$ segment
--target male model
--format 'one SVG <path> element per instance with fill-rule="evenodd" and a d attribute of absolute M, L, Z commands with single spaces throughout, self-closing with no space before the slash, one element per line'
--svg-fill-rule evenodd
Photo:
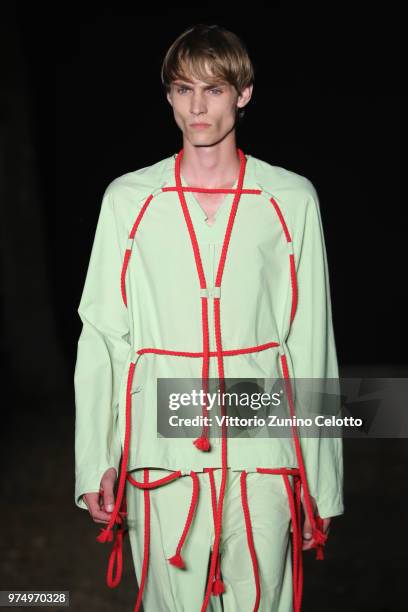
<path fill-rule="evenodd" d="M 97 540 L 113 542 L 107 577 L 108 586 L 116 586 L 121 578 L 123 537 L 128 531 L 139 589 L 135 609 L 143 605 L 146 612 L 207 610 L 283 612 L 302 608 L 302 550 L 317 548 L 317 558 L 322 558 L 331 518 L 343 513 L 343 471 L 341 438 L 300 437 L 295 426 L 290 436 L 274 437 L 229 435 L 223 420 L 219 437 L 207 418 L 212 414 L 205 402 L 198 411 L 201 418 L 197 436 L 170 437 L 157 433 L 165 408 L 158 404 L 158 379 L 200 379 L 206 392 L 212 379 L 218 381 L 222 393 L 229 378 L 283 380 L 290 416 L 296 415 L 295 379 L 337 379 L 338 369 L 332 319 L 327 258 L 317 192 L 308 178 L 244 153 L 236 144 L 236 127 L 253 92 L 254 72 L 245 47 L 236 35 L 220 27 L 199 24 L 180 35 L 167 52 L 162 67 L 162 82 L 184 141 L 181 150 L 156 163 L 118 177 L 106 187 L 78 314 L 83 322 L 75 372 L 76 410 L 76 504 L 88 509 L 95 522 L 104 524 Z M 227 415 L 229 408 L 221 402 L 219 415 Z"/>

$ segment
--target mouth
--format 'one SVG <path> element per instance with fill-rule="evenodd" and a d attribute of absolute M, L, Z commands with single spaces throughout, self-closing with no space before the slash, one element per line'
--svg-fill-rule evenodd
<path fill-rule="evenodd" d="M 199 129 L 201 128 L 205 128 L 210 126 L 210 124 L 206 123 L 194 123 L 189 125 L 193 128 L 197 128 Z"/>

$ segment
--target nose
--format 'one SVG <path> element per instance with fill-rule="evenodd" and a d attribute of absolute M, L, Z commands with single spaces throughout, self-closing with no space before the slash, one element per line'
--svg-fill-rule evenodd
<path fill-rule="evenodd" d="M 193 114 L 199 114 L 204 113 L 208 110 L 207 109 L 205 98 L 203 93 L 202 92 L 196 91 L 191 95 L 190 112 Z"/>

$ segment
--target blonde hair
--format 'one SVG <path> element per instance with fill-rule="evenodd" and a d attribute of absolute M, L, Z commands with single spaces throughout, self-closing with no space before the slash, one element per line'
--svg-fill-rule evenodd
<path fill-rule="evenodd" d="M 243 90 L 254 82 L 255 72 L 246 47 L 237 35 L 216 24 L 210 25 L 200 23 L 193 26 L 184 31 L 173 43 L 168 50 L 164 58 L 161 69 L 161 81 L 167 93 L 170 89 L 172 81 L 185 78 L 190 75 L 210 84 L 217 83 L 221 80 L 234 86 L 240 96 Z M 238 119 L 242 119 L 245 113 L 245 108 L 237 108 Z M 212 77 L 208 74 L 209 69 L 212 73 Z"/>

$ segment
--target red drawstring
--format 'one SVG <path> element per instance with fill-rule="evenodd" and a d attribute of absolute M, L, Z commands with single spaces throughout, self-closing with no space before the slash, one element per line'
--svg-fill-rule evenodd
<path fill-rule="evenodd" d="M 146 347 L 147 348 L 142 348 L 137 351 L 138 355 L 149 353 L 163 355 L 179 356 L 195 358 L 201 358 L 205 355 L 203 351 L 194 352 L 180 351 Z M 247 347 L 239 349 L 230 349 L 221 351 L 223 356 L 231 356 L 259 352 L 274 347 L 278 347 L 280 346 L 278 342 L 272 341 L 264 344 Z M 215 357 L 219 354 L 215 351 L 209 352 L 209 357 Z"/>
<path fill-rule="evenodd" d="M 294 612 L 298 612 L 301 610 L 302 592 L 303 587 L 302 542 L 301 515 L 301 484 L 300 472 L 298 468 L 262 468 L 258 467 L 257 472 L 265 474 L 278 474 L 282 475 L 287 493 L 291 517 L 293 532 L 293 592 Z M 294 479 L 294 495 L 287 476 L 292 475 Z"/>
<path fill-rule="evenodd" d="M 123 511 L 119 512 L 117 519 L 118 526 L 115 531 L 115 539 L 109 558 L 106 580 L 109 587 L 113 588 L 117 587 L 120 582 L 122 576 L 123 562 L 123 539 L 128 530 L 125 526 L 125 516 L 127 516 L 126 507 L 126 498 L 123 498 L 123 502 L 122 505 Z M 115 577 L 113 577 L 113 570 L 116 564 L 116 570 Z M 110 532 L 111 536 L 112 532 Z"/>
<path fill-rule="evenodd" d="M 297 512 L 298 508 L 293 496 L 293 492 L 287 475 L 284 475 L 283 477 L 288 497 L 292 523 L 293 533 L 293 585 L 293 590 L 294 612 L 298 612 L 301 608 L 302 590 L 302 584 L 301 579 L 302 573 L 300 568 L 302 567 L 302 537 Z M 296 496 L 298 491 L 295 483 Z"/>
<path fill-rule="evenodd" d="M 133 376 L 135 367 L 135 363 L 131 362 L 129 367 L 126 394 L 126 425 L 124 447 L 120 474 L 119 478 L 118 491 L 116 497 L 115 505 L 106 528 L 101 529 L 101 533 L 95 538 L 102 543 L 112 540 L 112 529 L 117 519 L 124 494 L 129 449 L 130 435 L 131 402 L 131 392 Z"/>
<path fill-rule="evenodd" d="M 247 496 L 246 481 L 247 472 L 243 470 L 240 477 L 241 491 L 241 498 L 245 521 L 248 545 L 252 561 L 256 590 L 256 597 L 254 605 L 253 612 L 257 612 L 259 607 L 261 592 L 259 570 L 257 558 L 253 539 L 252 528 Z"/>
<path fill-rule="evenodd" d="M 117 494 L 113 511 L 106 527 L 101 529 L 100 534 L 96 537 L 97 541 L 101 543 L 110 542 L 113 540 L 113 526 L 117 523 L 121 526 L 116 531 L 116 536 L 109 559 L 106 579 L 109 587 L 112 588 L 116 587 L 120 582 L 122 574 L 122 552 L 123 538 L 126 532 L 122 527 L 122 523 L 124 519 L 126 506 L 125 493 L 126 472 L 128 459 L 130 436 L 131 400 L 131 392 L 135 363 L 131 362 L 129 366 L 126 394 L 126 425 L 124 447 Z M 116 559 L 117 565 L 117 569 L 115 578 L 112 577 L 113 567 Z M 122 507 L 122 512 L 119 511 Z"/>
<path fill-rule="evenodd" d="M 171 564 L 183 569 L 185 568 L 185 564 L 182 558 L 181 553 L 182 546 L 183 546 L 188 532 L 190 528 L 196 507 L 198 501 L 199 489 L 199 481 L 196 472 L 192 471 L 190 472 L 193 482 L 193 488 L 192 497 L 188 514 L 182 535 L 181 535 L 176 551 L 175 555 L 168 559 Z"/>
<path fill-rule="evenodd" d="M 130 483 L 138 488 L 145 489 L 151 489 L 160 486 L 177 479 L 182 476 L 182 472 L 180 470 L 173 472 L 167 476 L 156 480 L 157 481 L 147 481 L 141 482 L 136 480 L 131 476 L 131 472 L 128 472 L 126 478 Z"/>
<path fill-rule="evenodd" d="M 134 612 L 138 612 L 142 604 L 143 594 L 147 577 L 150 551 L 150 488 L 145 488 L 143 492 L 144 494 L 144 549 L 141 578 L 137 598 L 135 603 Z M 144 469 L 144 483 L 149 483 L 149 469 Z"/>
<path fill-rule="evenodd" d="M 210 482 L 211 496 L 214 527 L 215 529 L 216 523 L 217 509 L 216 490 L 214 478 L 214 470 L 219 468 L 204 468 L 204 472 L 209 472 Z M 217 560 L 216 570 L 212 587 L 212 594 L 217 596 L 225 592 L 225 585 L 221 578 L 220 557 L 218 553 Z"/>
<path fill-rule="evenodd" d="M 298 556 L 298 574 L 297 587 L 299 606 L 300 611 L 301 606 L 303 587 L 303 550 L 302 543 L 303 539 L 302 526 L 301 497 L 302 482 L 300 476 L 300 471 L 294 479 L 295 495 L 295 505 L 297 524 L 293 524 L 293 530 L 297 529 L 297 536 L 299 553 Z"/>

